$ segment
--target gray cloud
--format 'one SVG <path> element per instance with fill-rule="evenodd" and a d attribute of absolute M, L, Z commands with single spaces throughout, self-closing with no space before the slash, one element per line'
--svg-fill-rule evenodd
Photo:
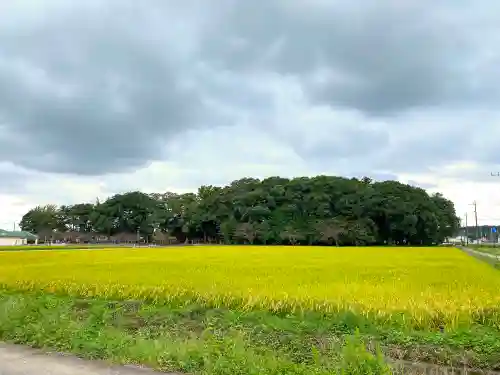
<path fill-rule="evenodd" d="M 236 0 L 166 2 L 153 0 L 146 5 L 129 0 L 98 0 L 75 3 L 48 0 L 9 6 L 0 17 L 0 160 L 47 172 L 99 175 L 135 169 L 151 161 L 172 158 L 177 148 L 204 129 L 245 124 L 292 148 L 313 169 L 340 170 L 347 175 L 370 170 L 415 173 L 453 161 L 471 159 L 492 163 L 499 161 L 493 142 L 473 155 L 467 150 L 478 145 L 488 133 L 493 121 L 481 123 L 485 111 L 495 112 L 500 80 L 497 68 L 500 56 L 496 48 L 500 22 L 490 2 L 420 1 L 367 0 L 362 5 L 336 1 L 269 0 L 258 4 Z M 303 96 L 302 108 L 324 106 L 341 117 L 330 116 L 324 120 L 301 118 L 298 112 L 288 116 L 276 92 L 288 92 L 287 82 L 293 82 Z M 475 125 L 474 136 L 463 136 Z M 470 115 L 468 108 L 484 109 Z M 210 151 L 217 154 L 217 139 Z M 444 112 L 446 116 L 436 119 L 434 114 Z"/>
<path fill-rule="evenodd" d="M 463 135 L 460 131 L 454 131 L 443 124 L 443 128 L 424 132 L 418 135 L 410 134 L 406 137 L 395 142 L 378 153 L 372 159 L 370 164 L 376 168 L 385 168 L 389 167 L 394 171 L 401 173 L 410 173 L 429 172 L 433 168 L 438 168 L 451 162 L 459 162 L 470 156 L 470 148 L 466 146 L 469 139 Z"/>
<path fill-rule="evenodd" d="M 373 154 L 380 152 L 381 148 L 388 147 L 388 138 L 386 132 L 373 130 L 365 131 L 361 131 L 355 128 L 349 128 L 336 133 L 334 130 L 329 136 L 321 138 L 317 138 L 311 143 L 305 143 L 302 138 L 297 140 L 295 149 L 299 155 L 301 155 L 313 164 L 321 165 L 324 167 L 338 165 L 344 161 L 351 165 L 345 169 L 353 171 L 353 162 L 362 169 L 366 169 L 366 164 L 371 164 L 368 158 Z"/>
<path fill-rule="evenodd" d="M 462 2 L 442 1 L 439 5 L 430 1 L 409 1 L 399 4 L 392 1 L 369 1 L 359 4 L 343 2 L 309 2 L 270 0 L 261 5 L 236 0 L 231 2 L 225 18 L 212 33 L 207 33 L 203 44 L 211 62 L 222 67 L 239 71 L 272 70 L 301 77 L 305 88 L 313 99 L 330 104 L 352 107 L 377 115 L 426 106 L 459 104 L 473 94 L 491 94 L 492 86 L 487 87 L 476 84 L 482 79 L 479 72 L 471 71 L 478 64 L 475 53 L 478 47 L 466 26 L 483 26 L 482 14 L 477 14 L 478 5 L 467 5 Z M 483 37 L 493 34 L 494 30 L 489 30 Z"/>
<path fill-rule="evenodd" d="M 0 158 L 7 159 L 27 167 L 50 172 L 70 172 L 84 174 L 96 174 L 136 167 L 161 156 L 161 141 L 201 123 L 203 108 L 199 95 L 191 88 L 182 86 L 183 73 L 177 66 L 183 60 L 179 50 L 166 38 L 157 42 L 142 35 L 131 9 L 124 7 L 124 20 L 110 16 L 108 8 L 88 9 L 75 9 L 25 29 L 0 31 L 0 116 L 4 130 L 0 136 Z"/>
<path fill-rule="evenodd" d="M 2 176 L 0 179 L 0 194 L 17 194 L 24 191 L 26 186 L 30 183 L 30 180 L 33 176 L 28 172 L 15 167 L 11 164 L 7 163 L 0 163 L 0 175 Z"/>

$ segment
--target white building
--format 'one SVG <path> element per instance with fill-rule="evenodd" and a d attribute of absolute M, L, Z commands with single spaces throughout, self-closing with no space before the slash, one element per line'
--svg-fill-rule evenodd
<path fill-rule="evenodd" d="M 8 231 L 0 229 L 0 246 L 6 246 L 27 245 L 28 241 L 36 243 L 38 242 L 38 236 L 28 232 L 22 231 Z"/>
<path fill-rule="evenodd" d="M 460 244 L 464 242 L 465 242 L 465 237 L 459 236 L 455 237 L 446 238 L 445 243 L 452 244 Z"/>

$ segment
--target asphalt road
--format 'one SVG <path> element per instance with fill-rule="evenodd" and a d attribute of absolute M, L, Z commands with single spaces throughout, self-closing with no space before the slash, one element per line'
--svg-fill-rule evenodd
<path fill-rule="evenodd" d="M 0 375 L 155 375 L 159 374 L 150 370 L 124 366 L 120 367 L 111 367 L 99 361 L 87 361 L 71 356 L 47 353 L 38 350 L 17 346 L 0 343 Z"/>

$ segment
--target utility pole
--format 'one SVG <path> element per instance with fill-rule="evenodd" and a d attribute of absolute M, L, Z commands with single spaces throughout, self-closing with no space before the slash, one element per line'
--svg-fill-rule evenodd
<path fill-rule="evenodd" d="M 475 224 L 476 230 L 476 235 L 479 242 L 479 229 L 478 225 L 477 210 L 477 202 L 475 201 L 471 204 L 474 206 Z"/>
<path fill-rule="evenodd" d="M 466 211 L 465 216 L 465 229 L 466 243 L 467 247 L 469 243 L 468 240 L 469 242 L 468 231 L 468 215 Z"/>

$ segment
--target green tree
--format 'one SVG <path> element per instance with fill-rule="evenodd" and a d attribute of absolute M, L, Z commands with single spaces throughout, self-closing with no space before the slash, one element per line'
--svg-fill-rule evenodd
<path fill-rule="evenodd" d="M 179 194 L 171 192 L 147 194 L 136 192 L 115 195 L 102 202 L 86 203 L 57 207 L 52 205 L 34 208 L 25 214 L 21 223 L 23 229 L 38 233 L 44 232 L 49 233 L 69 231 L 98 235 L 128 234 L 128 238 L 138 233 L 144 239 L 162 241 L 173 238 L 180 242 L 280 244 L 355 245 L 424 245 L 437 244 L 458 232 L 459 224 L 453 203 L 440 194 L 429 195 L 425 190 L 394 181 L 375 182 L 366 177 L 360 179 L 321 175 L 314 177 L 300 177 L 289 179 L 275 176 L 264 179 L 244 178 L 232 182 L 224 187 L 202 186 L 194 193 Z"/>
<path fill-rule="evenodd" d="M 44 235 L 50 237 L 53 232 L 61 230 L 65 230 L 64 222 L 61 218 L 59 209 L 56 205 L 52 205 L 38 206 L 28 211 L 21 219 L 20 226 L 23 230 Z"/>

